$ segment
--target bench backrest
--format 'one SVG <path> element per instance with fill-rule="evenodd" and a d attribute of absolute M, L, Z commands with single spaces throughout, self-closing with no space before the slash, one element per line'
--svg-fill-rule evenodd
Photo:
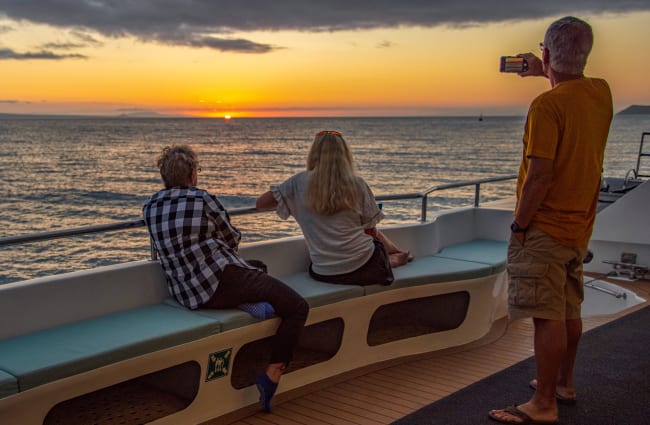
<path fill-rule="evenodd" d="M 162 268 L 158 262 L 148 261 L 137 261 L 41 278 L 0 285 L 0 339 L 7 338 L 68 323 L 162 302 L 167 295 L 167 288 Z"/>
<path fill-rule="evenodd" d="M 389 227 L 381 230 L 398 245 L 408 250 L 416 257 L 435 255 L 444 247 L 478 239 L 496 240 L 507 241 L 509 236 L 509 226 L 512 220 L 512 212 L 508 210 L 479 208 L 456 209 L 442 212 L 429 222 L 422 224 L 415 224 Z"/>

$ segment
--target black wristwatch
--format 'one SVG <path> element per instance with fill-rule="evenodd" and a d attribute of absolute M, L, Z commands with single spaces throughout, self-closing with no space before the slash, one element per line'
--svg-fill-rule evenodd
<path fill-rule="evenodd" d="M 516 221 L 513 221 L 511 225 L 510 226 L 510 230 L 514 233 L 522 233 L 527 231 L 527 228 L 524 228 L 520 227 Z"/>

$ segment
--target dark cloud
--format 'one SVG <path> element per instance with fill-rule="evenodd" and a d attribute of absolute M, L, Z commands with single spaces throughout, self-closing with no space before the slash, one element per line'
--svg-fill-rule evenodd
<path fill-rule="evenodd" d="M 86 45 L 85 44 L 77 43 L 47 43 L 42 46 L 45 50 L 46 49 L 69 50 L 74 49 L 86 47 Z"/>
<path fill-rule="evenodd" d="M 0 48 L 0 60 L 51 60 L 74 59 L 86 59 L 86 56 L 78 54 L 59 54 L 48 51 L 29 52 L 19 53 L 7 48 Z"/>
<path fill-rule="evenodd" d="M 77 39 L 87 45 L 101 45 L 102 43 L 92 36 L 84 32 L 78 31 L 72 31 L 70 34 Z"/>
<path fill-rule="evenodd" d="M 522 19 L 536 19 L 564 14 L 586 15 L 650 10 L 650 2 L 646 0 L 576 0 L 569 2 L 565 0 L 549 0 L 534 2 L 519 0 L 277 0 L 202 0 L 0 0 L 0 12 L 15 20 L 23 20 L 63 27 L 71 27 L 83 31 L 96 31 L 106 36 L 118 37 L 129 35 L 145 40 L 182 45 L 213 48 L 222 51 L 261 53 L 273 51 L 276 47 L 247 40 L 222 37 L 234 31 L 276 30 L 331 31 L 408 26 L 421 26 L 428 27 L 441 25 L 462 26 Z"/>
<path fill-rule="evenodd" d="M 183 45 L 200 48 L 208 48 L 220 51 L 226 51 L 242 53 L 266 53 L 279 48 L 268 44 L 262 44 L 243 39 L 223 38 L 221 37 L 190 34 L 171 36 L 168 34 L 150 37 L 150 40 L 155 41 L 162 42 L 173 45 Z"/>
<path fill-rule="evenodd" d="M 195 47 L 207 47 L 223 51 L 232 51 L 246 53 L 265 53 L 274 49 L 271 45 L 255 43 L 251 41 L 243 39 L 226 39 L 214 37 L 199 37 L 192 40 L 189 44 Z"/>
<path fill-rule="evenodd" d="M 0 104 L 16 104 L 21 103 L 17 100 L 11 99 L 0 99 Z"/>

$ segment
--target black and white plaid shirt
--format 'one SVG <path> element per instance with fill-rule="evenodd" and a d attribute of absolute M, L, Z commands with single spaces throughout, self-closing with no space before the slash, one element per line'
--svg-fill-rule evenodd
<path fill-rule="evenodd" d="M 215 196 L 194 187 L 186 188 L 176 187 L 162 190 L 151 197 L 143 206 L 143 215 L 155 247 L 159 255 L 171 293 L 180 303 L 193 310 L 208 301 L 214 293 L 219 282 L 215 273 L 223 270 L 227 265 L 232 264 L 248 268 L 253 268 L 237 255 L 238 245 L 242 234 L 231 224 L 228 213 Z"/>

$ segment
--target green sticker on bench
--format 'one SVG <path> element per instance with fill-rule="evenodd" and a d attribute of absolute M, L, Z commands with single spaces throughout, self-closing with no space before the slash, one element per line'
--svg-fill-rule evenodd
<path fill-rule="evenodd" d="M 230 360 L 232 356 L 232 348 L 229 349 L 213 353 L 210 354 L 208 359 L 206 381 L 209 381 L 223 377 L 228 375 L 230 367 Z"/>

